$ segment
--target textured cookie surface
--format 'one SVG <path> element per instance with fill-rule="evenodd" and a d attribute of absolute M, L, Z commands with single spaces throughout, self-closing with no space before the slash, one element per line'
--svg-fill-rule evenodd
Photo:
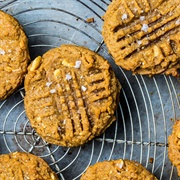
<path fill-rule="evenodd" d="M 120 160 L 115 160 L 100 162 L 95 164 L 95 165 L 88 167 L 88 168 L 85 173 L 84 173 L 80 179 L 81 180 L 157 180 L 157 178 L 153 175 L 140 164 L 139 163 L 134 161 L 126 160 L 118 159 Z"/>
<path fill-rule="evenodd" d="M 3 180 L 49 180 L 58 180 L 58 179 L 57 175 L 53 172 L 44 160 L 34 155 L 27 153 L 18 152 L 14 152 L 14 153 L 0 155 L 0 179 Z"/>
<path fill-rule="evenodd" d="M 29 57 L 28 45 L 27 38 L 22 28 L 18 22 L 11 16 L 7 14 L 2 11 L 0 11 L 0 83 L 0 100 L 5 98 L 15 91 L 17 87 L 21 84 L 27 69 L 28 62 L 30 58 Z"/>
<path fill-rule="evenodd" d="M 168 153 L 169 158 L 173 165 L 176 166 L 178 173 L 179 177 L 180 175 L 180 120 L 177 120 L 173 127 L 173 129 L 172 133 L 169 137 L 168 140 L 169 144 Z"/>
<path fill-rule="evenodd" d="M 150 75 L 163 73 L 167 75 L 171 74 L 175 76 L 179 75 L 177 69 L 180 69 L 180 1 L 178 0 L 132 0 L 127 1 L 125 0 L 114 0 L 109 6 L 104 16 L 104 24 L 102 32 L 105 42 L 109 51 L 114 58 L 116 64 L 127 70 L 131 70 L 133 73 L 146 74 Z"/>
<path fill-rule="evenodd" d="M 31 64 L 28 69 L 28 73 L 25 78 L 25 89 L 26 93 L 25 98 L 25 105 L 26 113 L 30 121 L 32 126 L 40 136 L 48 142 L 63 146 L 78 146 L 83 144 L 90 140 L 94 137 L 99 135 L 116 119 L 114 114 L 117 107 L 117 101 L 119 96 L 120 86 L 119 82 L 116 78 L 108 62 L 103 58 L 97 54 L 87 49 L 73 45 L 62 45 L 61 47 L 50 50 L 41 57 L 37 57 Z"/>

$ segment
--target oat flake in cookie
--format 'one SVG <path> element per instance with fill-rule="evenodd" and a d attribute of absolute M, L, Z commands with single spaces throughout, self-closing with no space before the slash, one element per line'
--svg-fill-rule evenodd
<path fill-rule="evenodd" d="M 120 160 L 113 160 L 109 161 L 99 162 L 87 168 L 86 172 L 84 173 L 80 179 L 81 180 L 124 180 L 157 180 L 157 178 L 152 174 L 144 167 L 139 163 L 134 161 L 126 160 L 118 159 Z"/>
<path fill-rule="evenodd" d="M 0 100 L 7 98 L 9 95 L 13 93 L 22 82 L 25 74 L 27 70 L 28 61 L 30 60 L 28 48 L 28 43 L 27 38 L 23 30 L 23 29 L 16 19 L 0 10 Z"/>
<path fill-rule="evenodd" d="M 72 147 L 81 145 L 87 142 L 96 136 L 100 135 L 116 118 L 115 116 L 115 112 L 117 108 L 117 103 L 119 99 L 120 84 L 110 66 L 107 60 L 86 48 L 73 45 L 62 45 L 61 47 L 50 50 L 41 57 L 40 56 L 35 59 L 28 68 L 28 73 L 25 78 L 25 89 L 26 93 L 25 98 L 25 109 L 32 126 L 40 136 L 48 142 L 53 144 Z"/>
<path fill-rule="evenodd" d="M 51 169 L 45 161 L 39 157 L 36 156 L 28 153 L 19 152 L 15 152 L 13 153 L 0 155 L 0 179 L 3 180 L 49 180 L 59 180 L 57 176 Z"/>
<path fill-rule="evenodd" d="M 168 141 L 169 145 L 168 150 L 168 155 L 170 160 L 174 166 L 176 166 L 178 174 L 179 177 L 180 175 L 180 120 L 177 120 L 174 125 L 173 128 L 172 134 L 169 136 Z"/>
<path fill-rule="evenodd" d="M 118 65 L 127 70 L 131 70 L 134 74 L 136 73 L 144 75 L 145 74 L 151 76 L 155 74 L 163 74 L 177 76 L 179 75 L 177 70 L 180 68 L 180 1 L 178 0 L 135 0 L 113 0 L 109 6 L 104 16 L 104 23 L 102 33 L 105 42 L 110 53 L 113 57 L 117 65 Z"/>

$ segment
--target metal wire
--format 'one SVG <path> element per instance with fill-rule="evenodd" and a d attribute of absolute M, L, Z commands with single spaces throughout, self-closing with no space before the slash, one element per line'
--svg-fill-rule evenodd
<path fill-rule="evenodd" d="M 84 1 L 80 0 L 67 0 L 65 4 L 57 0 L 53 1 L 49 0 L 46 1 L 40 0 L 35 1 L 31 0 L 5 0 L 0 3 L 0 8 L 17 18 L 24 28 L 29 39 L 29 46 L 32 59 L 50 49 L 64 43 L 75 44 L 85 46 L 105 57 L 110 63 L 122 85 L 122 89 L 118 109 L 116 113 L 117 121 L 110 126 L 104 134 L 81 147 L 73 148 L 66 148 L 53 145 L 46 143 L 39 137 L 31 126 L 26 116 L 23 103 L 24 91 L 22 87 L 6 100 L 0 102 L 0 154 L 16 151 L 22 151 L 32 153 L 43 158 L 58 175 L 63 179 L 74 180 L 79 179 L 88 166 L 100 161 L 120 158 L 127 159 L 132 159 L 141 163 L 150 171 L 156 175 L 158 179 L 167 180 L 174 180 L 178 179 L 177 173 L 175 169 L 168 160 L 167 153 L 168 142 L 167 141 L 168 136 L 171 132 L 172 126 L 176 119 L 180 118 L 180 85 L 177 79 L 172 77 L 158 76 L 151 78 L 139 75 L 132 76 L 132 74 L 116 66 L 112 58 L 108 53 L 101 35 L 101 31 L 103 22 L 102 17 L 111 1 L 105 0 L 88 0 Z M 95 21 L 94 23 L 87 23 L 86 18 L 93 17 Z M 153 162 L 148 161 L 153 158 Z"/>

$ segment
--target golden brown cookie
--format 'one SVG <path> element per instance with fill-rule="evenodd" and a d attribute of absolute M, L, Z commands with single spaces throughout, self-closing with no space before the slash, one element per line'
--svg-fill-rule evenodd
<path fill-rule="evenodd" d="M 112 55 L 117 65 L 118 65 L 127 70 L 131 70 L 133 73 L 153 75 L 162 73 L 163 74 L 177 76 L 179 72 L 176 70 L 180 68 L 180 0 L 138 0 L 128 0 L 130 1 L 122 0 L 113 0 L 109 6 L 104 16 L 104 23 L 103 27 L 102 32 L 103 37 L 109 51 Z"/>
<path fill-rule="evenodd" d="M 139 163 L 134 161 L 126 160 L 118 159 L 120 160 L 115 160 L 100 162 L 97 163 L 92 166 L 88 167 L 86 171 L 82 176 L 80 179 L 81 180 L 124 180 L 157 180 L 157 178 L 153 175 L 144 167 Z"/>
<path fill-rule="evenodd" d="M 176 166 L 178 173 L 179 177 L 180 175 L 180 120 L 177 120 L 174 125 L 173 127 L 172 134 L 169 136 L 168 141 L 169 145 L 168 150 L 168 155 L 170 160 L 174 166 Z"/>
<path fill-rule="evenodd" d="M 16 19 L 0 10 L 0 83 L 0 100 L 4 99 L 8 96 L 13 93 L 22 82 L 22 81 L 27 70 L 28 62 L 30 60 L 28 47 L 28 43 L 27 38 L 21 26 Z"/>
<path fill-rule="evenodd" d="M 28 69 L 28 73 L 25 78 L 25 89 L 26 93 L 25 98 L 25 105 L 26 113 L 30 121 L 32 126 L 40 136 L 50 143 L 69 147 L 82 145 L 96 136 L 100 135 L 116 118 L 114 113 L 115 113 L 117 106 L 117 102 L 119 98 L 120 86 L 119 82 L 116 77 L 107 60 L 95 53 L 83 47 L 79 47 L 74 45 L 62 45 L 61 47 L 50 50 L 41 57 L 37 57 L 31 64 Z"/>
<path fill-rule="evenodd" d="M 12 180 L 58 180 L 58 178 L 56 174 L 55 174 L 44 160 L 34 155 L 27 153 L 19 152 L 15 152 L 13 153 L 0 155 L 0 179 L 3 180 L 7 180 L 5 179 Z"/>

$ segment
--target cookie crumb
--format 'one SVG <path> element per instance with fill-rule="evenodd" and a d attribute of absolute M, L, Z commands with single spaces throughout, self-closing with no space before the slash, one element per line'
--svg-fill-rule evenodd
<path fill-rule="evenodd" d="M 56 93 L 56 90 L 55 89 L 51 89 L 50 92 L 51 94 Z"/>
<path fill-rule="evenodd" d="M 67 75 L 66 73 L 66 80 L 68 80 L 68 81 L 72 79 L 72 77 L 69 72 Z"/>
<path fill-rule="evenodd" d="M 78 68 L 76 69 L 80 68 L 81 64 L 81 61 L 79 60 L 77 61 L 76 62 L 76 63 L 74 67 L 74 68 Z"/>
<path fill-rule="evenodd" d="M 87 89 L 85 86 L 81 86 L 81 89 L 85 92 Z"/>
<path fill-rule="evenodd" d="M 5 55 L 5 51 L 2 49 L 0 49 L 0 53 L 1 55 Z"/>
<path fill-rule="evenodd" d="M 154 161 L 154 159 L 153 158 L 149 158 L 149 162 L 151 165 Z"/>
<path fill-rule="evenodd" d="M 149 27 L 147 24 L 143 24 L 141 30 L 145 32 L 147 32 Z"/>
<path fill-rule="evenodd" d="M 47 87 L 51 87 L 49 86 L 53 83 L 51 82 L 47 82 L 46 85 Z"/>
<path fill-rule="evenodd" d="M 126 20 L 128 17 L 128 15 L 127 14 L 123 14 L 121 18 L 122 20 Z"/>
<path fill-rule="evenodd" d="M 94 22 L 94 18 L 87 18 L 86 21 L 88 23 L 93 23 Z"/>

